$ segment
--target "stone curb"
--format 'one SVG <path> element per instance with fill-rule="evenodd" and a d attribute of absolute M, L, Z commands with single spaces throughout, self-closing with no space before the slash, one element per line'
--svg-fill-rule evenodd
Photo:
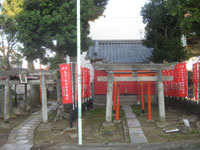
<path fill-rule="evenodd" d="M 118 144 L 114 143 L 108 143 L 107 145 L 99 144 L 87 144 L 80 146 L 71 145 L 65 146 L 67 145 L 54 146 L 49 149 L 52 150 L 60 150 L 64 149 L 71 150 L 76 149 L 74 150 L 79 150 L 88 149 L 88 150 L 92 149 L 96 150 L 100 150 L 100 148 L 105 149 L 113 148 L 117 149 L 118 148 L 124 150 L 160 150 L 174 150 L 178 149 L 183 148 L 183 150 L 188 150 L 188 148 L 193 150 L 197 150 L 198 149 L 193 149 L 194 147 L 199 146 L 200 149 L 200 140 L 188 140 L 186 141 L 173 142 L 161 143 L 152 143 L 136 144 L 132 144 L 122 143 Z"/>

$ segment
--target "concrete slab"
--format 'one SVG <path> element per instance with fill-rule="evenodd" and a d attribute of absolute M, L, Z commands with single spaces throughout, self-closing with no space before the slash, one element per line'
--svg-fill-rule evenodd
<path fill-rule="evenodd" d="M 136 119 L 127 119 L 128 127 L 131 128 L 141 127 L 141 126 L 138 120 Z"/>
<path fill-rule="evenodd" d="M 15 138 L 17 139 L 15 140 L 25 140 L 29 137 L 25 136 L 19 136 Z"/>
<path fill-rule="evenodd" d="M 136 119 L 136 115 L 132 113 L 126 113 L 126 118 L 129 119 Z"/>
<path fill-rule="evenodd" d="M 30 150 L 33 146 L 34 145 L 29 145 L 23 144 L 25 145 L 11 144 L 6 144 L 1 148 L 0 149 L 1 150 Z"/>
<path fill-rule="evenodd" d="M 126 116 L 129 130 L 129 134 L 131 139 L 131 143 L 135 144 L 138 143 L 146 143 L 148 142 L 145 135 L 144 134 L 139 121 L 137 120 L 136 116 L 132 111 L 131 107 L 129 106 L 123 106 L 124 111 Z"/>
<path fill-rule="evenodd" d="M 131 137 L 131 143 L 147 143 L 148 142 L 144 134 L 133 134 L 129 136 Z"/>
<path fill-rule="evenodd" d="M 135 134 L 144 134 L 142 129 L 140 128 L 129 128 L 129 133 L 130 135 Z"/>
<path fill-rule="evenodd" d="M 132 112 L 132 108 L 129 106 L 123 106 L 123 109 L 127 111 L 125 112 Z"/>
<path fill-rule="evenodd" d="M 126 112 L 133 112 L 131 108 L 127 107 L 124 107 L 125 110 L 126 108 Z"/>
<path fill-rule="evenodd" d="M 15 143 L 19 144 L 23 144 L 22 145 L 29 143 L 29 140 L 20 140 Z"/>

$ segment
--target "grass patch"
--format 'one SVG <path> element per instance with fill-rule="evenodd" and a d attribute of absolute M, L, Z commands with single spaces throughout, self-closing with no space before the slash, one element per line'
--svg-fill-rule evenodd
<path fill-rule="evenodd" d="M 89 112 L 88 120 L 89 122 L 93 122 L 97 121 L 104 122 L 105 120 L 106 108 L 104 107 L 100 107 L 92 109 L 91 109 L 87 112 Z M 121 107 L 120 108 L 119 115 L 119 119 L 122 120 L 126 120 L 125 113 Z M 113 115 L 113 120 L 115 120 L 115 118 Z M 115 111 L 113 111 L 113 114 L 115 114 Z"/>
<path fill-rule="evenodd" d="M 105 108 L 104 107 L 100 107 L 98 108 L 91 109 L 87 112 L 89 113 L 88 118 L 89 119 L 87 119 L 89 123 L 96 123 L 103 122 L 105 119 Z"/>
<path fill-rule="evenodd" d="M 120 107 L 119 115 L 119 119 L 122 120 L 126 120 L 125 114 L 124 110 Z"/>
<path fill-rule="evenodd" d="M 136 116 L 139 116 L 141 113 L 141 106 L 139 105 L 134 105 L 132 108 L 133 114 L 134 112 Z"/>

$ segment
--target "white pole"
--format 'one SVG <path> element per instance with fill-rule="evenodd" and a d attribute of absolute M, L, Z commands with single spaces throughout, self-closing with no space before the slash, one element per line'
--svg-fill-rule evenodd
<path fill-rule="evenodd" d="M 198 76 L 200 76 L 199 73 L 199 63 L 197 61 L 197 104 L 199 104 L 199 81 L 200 77 Z"/>
<path fill-rule="evenodd" d="M 81 40 L 80 36 L 81 38 L 80 32 L 81 34 L 80 27 L 80 0 L 77 0 L 77 63 L 78 67 L 77 65 L 78 75 L 77 73 L 78 77 L 78 144 L 81 145 L 82 145 L 82 111 L 81 94 L 81 59 L 80 55 L 81 49 Z"/>

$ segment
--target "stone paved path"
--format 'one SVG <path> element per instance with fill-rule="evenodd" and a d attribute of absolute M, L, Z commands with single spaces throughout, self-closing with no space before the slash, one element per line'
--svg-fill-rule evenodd
<path fill-rule="evenodd" d="M 23 123 L 12 130 L 8 138 L 8 142 L 4 146 L 0 148 L 0 150 L 29 150 L 33 147 L 34 143 L 34 132 L 36 128 L 42 121 L 42 115 L 41 111 L 34 113 L 26 120 Z M 47 103 L 52 105 L 49 107 L 48 108 L 48 112 L 49 112 L 56 109 L 56 103 L 52 102 L 49 102 Z"/>
<path fill-rule="evenodd" d="M 146 143 L 148 142 L 145 135 L 144 134 L 139 121 L 137 119 L 135 115 L 132 111 L 132 108 L 128 105 L 123 105 L 122 107 L 125 113 L 127 120 L 129 130 L 129 134 L 131 139 L 131 143 Z"/>

